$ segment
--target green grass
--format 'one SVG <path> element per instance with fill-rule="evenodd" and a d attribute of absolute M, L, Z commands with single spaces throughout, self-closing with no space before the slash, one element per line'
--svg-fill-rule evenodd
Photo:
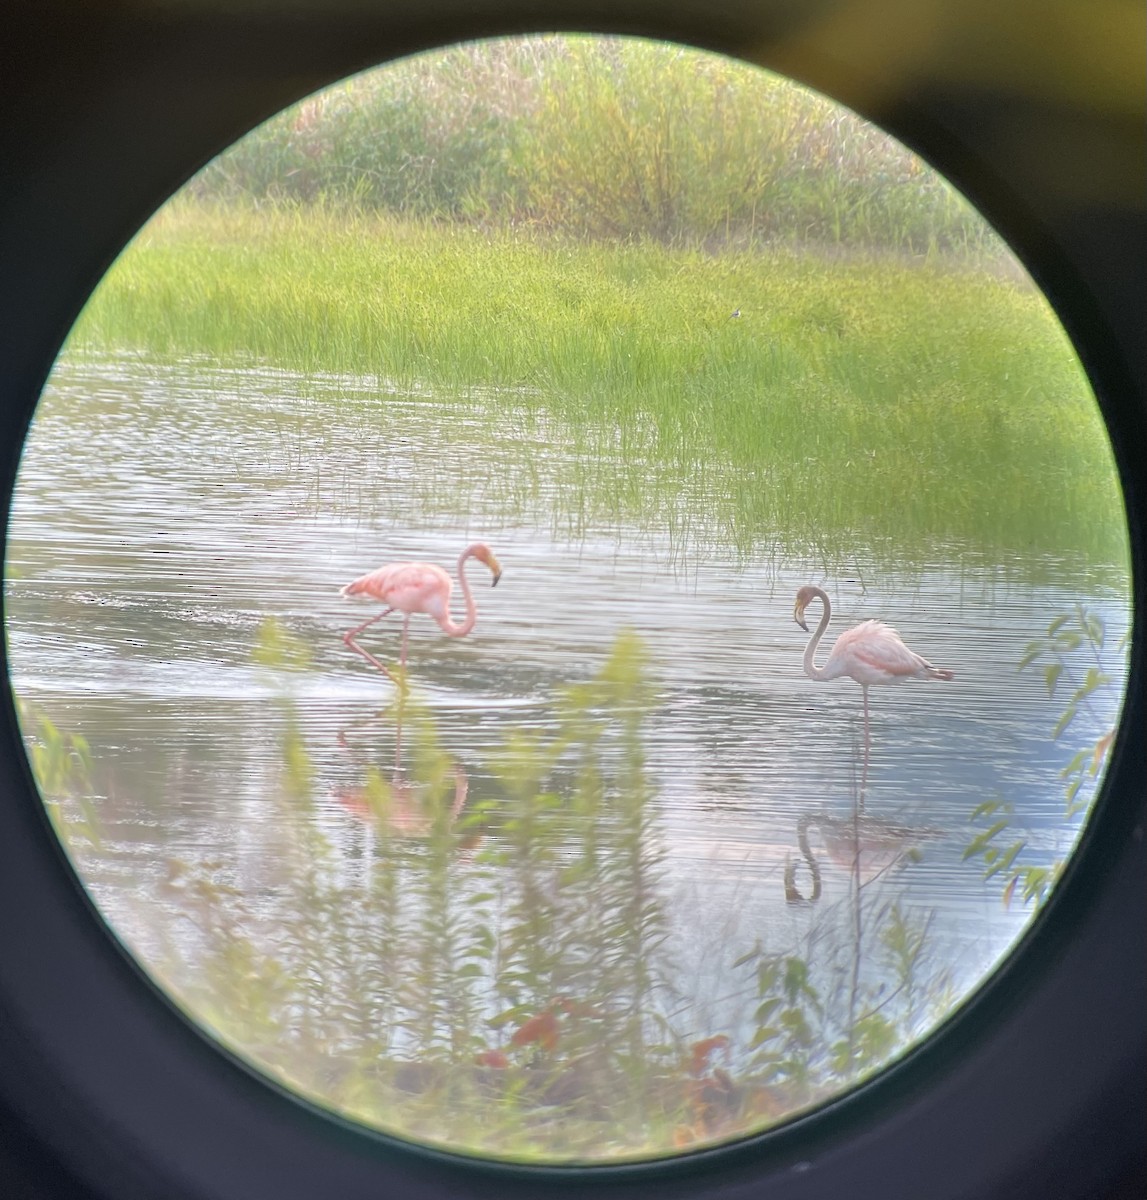
<path fill-rule="evenodd" d="M 712 519 L 741 547 L 803 543 L 838 556 L 859 547 L 912 561 L 934 555 L 936 542 L 953 542 L 988 559 L 1035 553 L 1122 568 L 1125 532 L 1117 480 L 1097 407 L 1066 337 L 1035 288 L 1000 273 L 892 257 L 837 257 L 783 250 L 712 255 L 653 243 L 606 245 L 327 211 L 208 207 L 186 202 L 165 209 L 122 256 L 84 312 L 68 350 L 131 348 L 164 358 L 203 354 L 225 362 L 258 360 L 305 373 L 367 375 L 397 386 L 425 386 L 463 400 L 481 389 L 494 444 L 523 412 L 543 416 L 553 434 L 583 452 L 560 483 L 577 493 L 580 512 L 670 521 L 682 494 L 704 495 Z"/>

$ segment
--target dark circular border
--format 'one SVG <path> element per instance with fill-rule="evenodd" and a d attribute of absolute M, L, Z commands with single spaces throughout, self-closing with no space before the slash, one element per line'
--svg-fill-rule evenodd
<path fill-rule="evenodd" d="M 393 56 L 471 36 L 561 28 L 665 36 L 742 56 L 800 78 L 884 125 L 959 185 L 1006 236 L 1050 298 L 1082 357 L 1108 422 L 1128 504 L 1137 620 L 1124 718 L 1097 809 L 1062 882 L 1019 951 L 936 1035 L 864 1087 L 780 1130 L 732 1146 L 653 1164 L 571 1170 L 498 1166 L 435 1154 L 362 1132 L 295 1101 L 209 1045 L 144 978 L 100 924 L 44 819 L 7 695 L 0 744 L 0 1179 L 10 1195 L 286 1200 L 302 1197 L 623 1196 L 924 1198 L 1081 1197 L 1143 1183 L 1147 1097 L 1147 973 L 1143 618 L 1146 395 L 1140 324 L 1147 305 L 1146 157 L 1138 82 L 1060 83 L 1071 37 L 1050 36 L 1046 6 L 1018 2 L 1009 13 L 967 0 L 908 5 L 887 0 L 729 0 L 504 2 L 327 0 L 176 0 L 152 4 L 13 4 L 0 51 L 0 365 L 0 492 L 7 507 L 25 429 L 52 361 L 76 314 L 122 245 L 195 168 L 258 121 L 319 86 Z M 1068 0 L 1055 11 L 1076 35 L 1087 33 L 1089 0 Z"/>

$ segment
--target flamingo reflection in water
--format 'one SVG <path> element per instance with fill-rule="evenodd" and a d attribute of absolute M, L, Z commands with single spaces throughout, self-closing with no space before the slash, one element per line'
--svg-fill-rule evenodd
<path fill-rule="evenodd" d="M 446 829 L 453 829 L 465 808 L 469 791 L 469 778 L 464 769 L 456 762 L 443 775 L 441 782 L 414 783 L 406 779 L 396 770 L 388 783 L 379 775 L 374 783 L 351 787 L 331 786 L 330 794 L 344 810 L 360 820 L 374 823 L 385 833 L 402 838 L 425 838 L 432 834 L 440 817 L 427 801 L 449 777 L 453 778 L 453 799 L 445 818 Z M 364 758 L 350 743 L 344 731 L 340 730 L 337 736 L 338 745 L 349 754 L 358 763 Z"/>
<path fill-rule="evenodd" d="M 823 603 L 821 619 L 804 652 L 803 663 L 805 674 L 815 681 L 829 681 L 846 675 L 861 685 L 863 693 L 864 745 L 860 800 L 862 807 L 866 788 L 870 747 L 870 731 L 868 689 L 873 684 L 889 684 L 911 679 L 948 681 L 954 677 L 952 670 L 936 667 L 907 647 L 896 631 L 880 621 L 868 620 L 841 633 L 822 668 L 814 663 L 814 654 L 831 620 L 831 605 L 827 593 L 821 588 L 809 585 L 798 590 L 793 616 L 797 624 L 807 632 L 804 612 L 815 598 Z"/>
<path fill-rule="evenodd" d="M 809 830 L 816 827 L 828 859 L 857 878 L 860 886 L 870 883 L 904 862 L 919 859 L 919 842 L 940 837 L 942 831 L 932 828 L 895 825 L 866 816 L 839 818 L 803 813 L 797 822 L 797 843 L 811 877 L 811 891 L 807 897 L 797 888 L 796 877 L 800 860 L 787 859 L 784 874 L 785 899 L 790 904 L 815 903 L 822 895 L 821 867 L 810 844 Z"/>

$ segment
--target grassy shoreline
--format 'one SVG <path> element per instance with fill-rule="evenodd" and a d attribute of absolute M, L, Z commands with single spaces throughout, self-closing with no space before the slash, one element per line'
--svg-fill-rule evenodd
<path fill-rule="evenodd" d="M 1030 285 L 989 272 L 900 257 L 833 259 L 792 249 L 715 256 L 653 244 L 606 245 L 325 210 L 206 205 L 185 201 L 165 208 L 114 266 L 74 329 L 67 352 L 129 348 L 167 359 L 203 353 L 224 362 L 255 359 L 299 372 L 366 376 L 459 397 L 482 388 L 485 404 L 540 413 L 584 454 L 624 463 L 570 483 L 615 493 L 670 490 L 686 475 L 706 480 L 739 516 L 749 540 L 767 530 L 809 530 L 810 541 L 971 540 L 990 550 L 1031 550 L 1118 565 L 1125 559 L 1124 520 L 1109 447 L 1082 369 L 1042 296 Z"/>

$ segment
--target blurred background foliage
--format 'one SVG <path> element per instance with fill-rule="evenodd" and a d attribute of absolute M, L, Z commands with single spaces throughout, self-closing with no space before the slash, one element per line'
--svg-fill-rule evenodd
<path fill-rule="evenodd" d="M 988 253 L 999 246 L 985 224 L 962 198 L 899 143 L 844 108 L 789 81 L 718 56 L 702 56 L 678 46 L 627 39 L 549 36 L 468 44 L 360 75 L 286 110 L 212 162 L 191 185 L 196 198 L 344 207 L 503 228 L 524 226 L 578 238 L 653 238 L 666 244 L 724 248 L 780 241 L 919 253 Z"/>

